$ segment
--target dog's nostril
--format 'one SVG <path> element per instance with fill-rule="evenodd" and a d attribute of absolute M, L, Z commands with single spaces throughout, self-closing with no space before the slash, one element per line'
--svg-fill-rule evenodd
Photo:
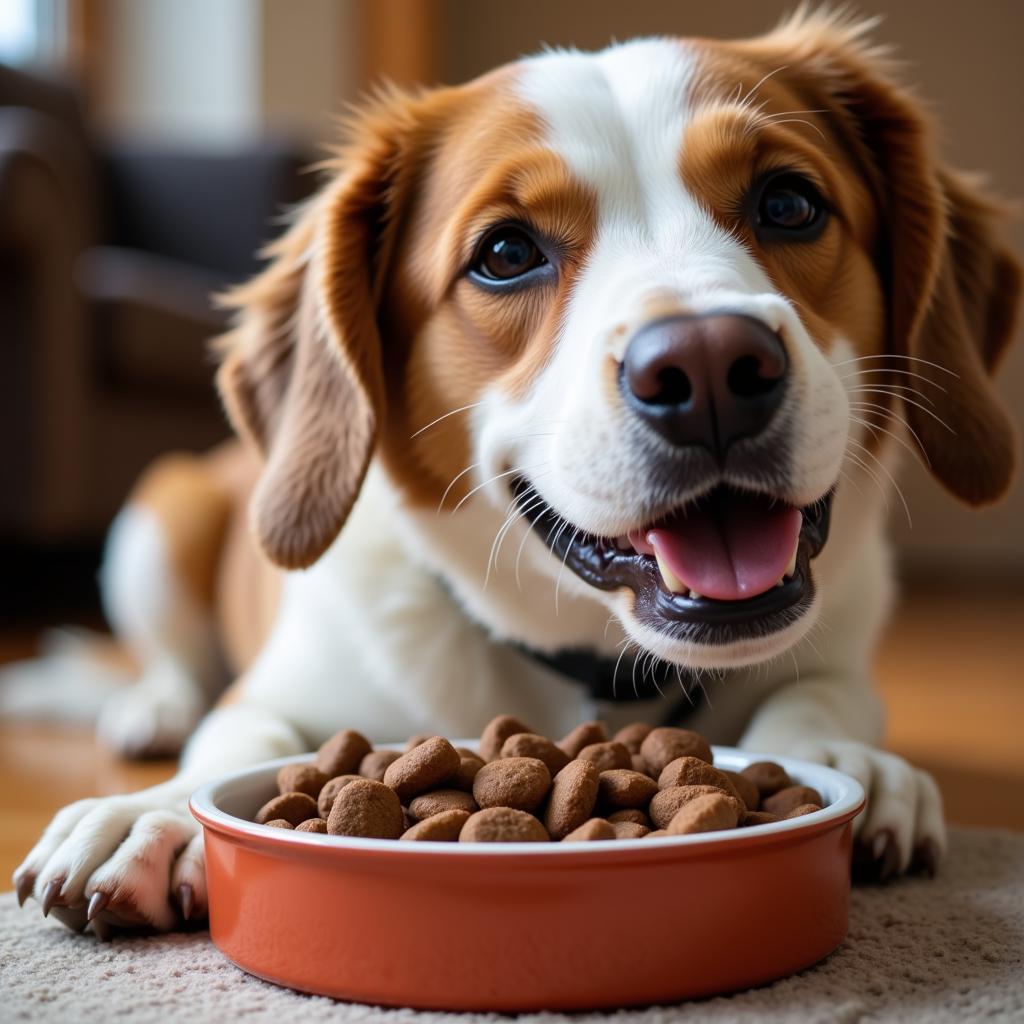
<path fill-rule="evenodd" d="M 659 387 L 656 393 L 645 401 L 649 404 L 671 406 L 684 405 L 691 400 L 693 390 L 691 382 L 687 374 L 682 370 L 676 367 L 664 367 L 656 375 Z"/>
<path fill-rule="evenodd" d="M 757 356 L 748 355 L 738 358 L 729 368 L 727 376 L 727 385 L 730 392 L 739 398 L 754 398 L 771 392 L 779 385 L 779 378 L 763 373 L 762 362 Z"/>

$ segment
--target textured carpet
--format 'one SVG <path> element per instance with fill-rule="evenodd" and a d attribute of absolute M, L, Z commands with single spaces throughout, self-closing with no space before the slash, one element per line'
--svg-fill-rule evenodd
<path fill-rule="evenodd" d="M 1024 1021 L 1024 835 L 958 830 L 953 833 L 950 856 L 934 881 L 911 879 L 880 888 L 857 888 L 854 892 L 849 935 L 840 949 L 823 963 L 793 978 L 734 996 L 614 1014 L 540 1014 L 517 1017 L 522 1024 L 635 1024 L 694 1022 L 822 1023 Z M 464 1024 L 468 1020 L 510 1021 L 504 1016 L 427 1014 L 339 1003 L 286 991 L 246 975 L 223 959 L 204 933 L 118 940 L 105 945 L 90 937 L 74 935 L 52 921 L 43 921 L 34 902 L 19 910 L 12 893 L 0 896 L 0 1021 L 120 1020 L 158 1024 L 173 1021 L 201 1024 L 224 1021 L 386 1024 Z"/>

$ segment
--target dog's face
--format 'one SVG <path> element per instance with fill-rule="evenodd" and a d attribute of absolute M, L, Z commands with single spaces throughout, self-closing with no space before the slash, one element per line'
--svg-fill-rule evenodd
<path fill-rule="evenodd" d="M 988 501 L 1004 489 L 1012 463 L 1012 434 L 985 381 L 1008 337 L 1017 284 L 1016 268 L 992 240 L 986 203 L 934 163 L 921 115 L 849 29 L 811 17 L 749 43 L 646 39 L 593 54 L 555 52 L 518 63 L 458 89 L 381 100 L 358 122 L 336 178 L 278 248 L 276 264 L 238 295 L 244 318 L 229 342 L 221 383 L 236 424 L 264 448 L 269 463 L 254 503 L 256 532 L 269 555 L 284 566 L 308 565 L 329 544 L 346 518 L 374 444 L 411 508 L 465 519 L 460 562 L 479 569 L 479 587 L 505 532 L 524 529 L 516 571 L 563 589 L 570 599 L 603 605 L 642 649 L 679 664 L 724 667 L 775 656 L 807 632 L 818 604 L 814 560 L 827 541 L 832 499 L 850 462 L 871 467 L 903 410 L 914 438 L 945 485 L 969 501 Z M 518 639 L 534 640 L 526 613 Z"/>

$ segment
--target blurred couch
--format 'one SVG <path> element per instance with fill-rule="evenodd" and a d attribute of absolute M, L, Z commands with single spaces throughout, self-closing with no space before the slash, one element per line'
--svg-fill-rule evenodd
<path fill-rule="evenodd" d="M 185 152 L 142 145 L 111 145 L 91 131 L 74 87 L 0 66 L 0 496 L 0 541 L 42 543 L 97 540 L 141 469 L 157 454 L 168 449 L 202 450 L 229 432 L 215 394 L 208 340 L 225 326 L 225 315 L 212 306 L 209 296 L 257 269 L 256 249 L 278 231 L 275 219 L 312 189 L 312 175 L 299 174 L 309 157 L 289 145 L 272 141 L 223 152 Z"/>

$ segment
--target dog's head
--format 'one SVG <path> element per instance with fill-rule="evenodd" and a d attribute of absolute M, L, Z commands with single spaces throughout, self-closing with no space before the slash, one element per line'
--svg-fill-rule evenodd
<path fill-rule="evenodd" d="M 775 655 L 804 635 L 818 607 L 814 560 L 826 542 L 833 493 L 862 471 L 884 482 L 886 444 L 903 429 L 947 489 L 972 504 L 995 500 L 1007 486 L 1013 463 L 1013 432 L 988 380 L 1010 336 L 1019 284 L 1018 267 L 993 237 L 997 211 L 965 180 L 937 163 L 927 119 L 856 26 L 805 15 L 754 41 L 643 40 L 592 54 L 556 51 L 506 67 L 460 88 L 381 96 L 355 118 L 330 182 L 274 248 L 270 268 L 235 294 L 240 323 L 226 340 L 220 384 L 235 427 L 260 448 L 267 461 L 251 506 L 255 533 L 269 558 L 288 569 L 312 564 L 330 545 L 346 520 L 374 451 L 399 488 L 411 518 L 444 520 L 434 539 L 463 599 L 493 628 L 544 647 L 556 644 L 550 602 L 533 597 L 538 582 L 613 616 L 642 648 L 674 662 L 725 667 Z M 514 616 L 479 595 L 502 529 L 515 531 L 527 597 Z"/>

